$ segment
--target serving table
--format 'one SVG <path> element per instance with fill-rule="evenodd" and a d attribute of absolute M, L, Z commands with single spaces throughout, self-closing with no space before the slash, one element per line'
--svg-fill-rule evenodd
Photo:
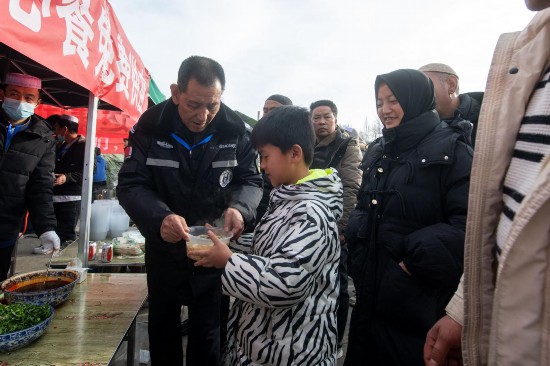
<path fill-rule="evenodd" d="M 88 274 L 86 281 L 76 285 L 69 299 L 55 309 L 55 314 L 51 323 L 44 334 L 36 341 L 22 348 L 6 353 L 0 353 L 0 361 L 12 365 L 91 365 L 96 366 L 109 364 L 123 340 L 128 340 L 127 365 L 133 365 L 140 362 L 136 356 L 135 335 L 137 314 L 147 298 L 146 274 L 137 273 L 131 274 L 107 273 L 97 274 Z"/>
<path fill-rule="evenodd" d="M 107 263 L 103 262 L 99 259 L 99 250 L 95 259 L 88 262 L 88 267 L 93 268 L 125 266 L 145 267 L 144 259 L 144 255 L 133 257 L 125 257 L 113 256 L 112 261 Z M 69 262 L 77 256 L 78 252 L 78 241 L 74 241 L 62 250 L 59 256 L 53 258 L 51 265 L 52 268 L 65 268 Z"/>

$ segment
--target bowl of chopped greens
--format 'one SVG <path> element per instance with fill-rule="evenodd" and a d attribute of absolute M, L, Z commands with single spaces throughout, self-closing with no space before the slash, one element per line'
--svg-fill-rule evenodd
<path fill-rule="evenodd" d="M 78 271 L 70 270 L 56 270 L 52 269 L 47 271 L 46 270 L 29 272 L 14 276 L 6 280 L 1 284 L 0 288 L 4 293 L 5 300 L 9 303 L 14 303 L 19 302 L 26 303 L 30 303 L 38 305 L 43 304 L 49 304 L 56 306 L 68 299 L 78 281 L 80 275 Z"/>
<path fill-rule="evenodd" d="M 227 232 L 222 228 L 202 226 L 190 226 L 188 235 L 189 233 L 190 240 L 186 243 L 187 249 L 187 256 L 194 260 L 199 260 L 203 258 L 195 254 L 194 251 L 203 250 L 209 250 L 213 246 L 213 242 L 207 235 L 208 231 L 212 231 L 223 243 L 228 244 L 232 236 L 232 232 Z"/>
<path fill-rule="evenodd" d="M 54 315 L 54 308 L 48 304 L 39 305 L 20 303 L 15 303 L 4 305 L 0 304 L 0 352 L 11 351 L 24 346 L 32 342 L 38 338 L 44 333 L 51 321 Z"/>

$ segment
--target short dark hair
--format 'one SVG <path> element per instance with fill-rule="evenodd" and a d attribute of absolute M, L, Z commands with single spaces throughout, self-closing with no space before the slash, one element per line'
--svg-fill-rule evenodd
<path fill-rule="evenodd" d="M 296 106 L 282 106 L 275 109 L 268 114 L 264 115 L 255 126 L 251 134 L 251 142 L 255 148 L 270 144 L 277 147 L 284 153 L 288 152 L 294 144 L 299 145 L 302 149 L 305 162 L 307 166 L 311 165 L 313 158 L 315 139 L 315 134 L 309 118 L 309 112 L 304 108 Z"/>
<path fill-rule="evenodd" d="M 310 104 L 310 113 L 312 113 L 314 109 L 319 107 L 322 106 L 326 106 L 330 108 L 335 117 L 337 117 L 338 111 L 336 105 L 330 100 L 319 100 Z"/>
<path fill-rule="evenodd" d="M 266 101 L 268 100 L 272 100 L 277 102 L 281 104 L 282 105 L 293 105 L 293 103 L 291 99 L 283 95 L 279 94 L 274 94 L 267 98 Z"/>
<path fill-rule="evenodd" d="M 195 78 L 197 82 L 201 85 L 209 87 L 215 84 L 216 80 L 220 81 L 222 92 L 225 88 L 225 75 L 222 66 L 216 61 L 207 57 L 197 56 L 191 56 L 183 61 L 180 66 L 178 73 L 178 77 L 177 84 L 180 91 L 185 92 L 191 78 Z"/>
<path fill-rule="evenodd" d="M 54 128 L 56 123 L 59 127 L 67 127 L 69 132 L 72 133 L 78 133 L 78 123 L 76 122 L 70 121 L 67 119 L 63 118 L 62 119 L 60 114 L 55 114 L 46 118 L 47 122 Z"/>

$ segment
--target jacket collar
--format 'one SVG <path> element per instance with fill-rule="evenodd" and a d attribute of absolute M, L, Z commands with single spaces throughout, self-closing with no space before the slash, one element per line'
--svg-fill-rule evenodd
<path fill-rule="evenodd" d="M 27 133 L 32 133 L 37 135 L 41 137 L 45 137 L 52 136 L 53 132 L 48 126 L 46 121 L 36 115 L 32 115 L 30 118 L 29 126 L 22 132 Z M 5 117 L 3 111 L 0 115 L 0 123 L 5 127 L 9 126 L 9 121 Z"/>
<path fill-rule="evenodd" d="M 460 103 L 455 114 L 455 119 L 457 118 L 456 113 L 460 117 L 469 121 L 472 122 L 472 120 L 475 122 L 479 113 L 481 105 L 480 101 L 476 99 L 468 94 L 462 94 L 458 97 L 460 98 Z"/>
<path fill-rule="evenodd" d="M 337 126 L 335 130 L 335 131 L 321 140 L 317 140 L 317 144 L 316 147 L 322 147 L 326 146 L 330 144 L 335 140 L 337 136 L 341 135 L 341 133 L 338 128 Z"/>
<path fill-rule="evenodd" d="M 385 152 L 397 155 L 401 153 L 409 150 L 414 147 L 440 123 L 439 117 L 435 110 L 431 110 L 420 115 L 394 128 L 387 129 L 383 128 L 383 144 Z"/>

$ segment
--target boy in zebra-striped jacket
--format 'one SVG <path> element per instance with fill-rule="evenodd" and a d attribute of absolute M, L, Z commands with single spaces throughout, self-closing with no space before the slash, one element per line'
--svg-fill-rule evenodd
<path fill-rule="evenodd" d="M 337 222 L 342 215 L 342 184 L 335 170 L 308 170 L 313 158 L 315 137 L 307 109 L 285 105 L 276 109 L 261 119 L 252 132 L 251 141 L 261 154 L 261 166 L 274 187 L 267 211 L 258 224 L 252 238 L 238 240 L 243 253 L 234 253 L 211 233 L 209 235 L 216 245 L 210 250 L 198 254 L 205 257 L 194 265 L 225 268 L 222 278 L 223 291 L 236 298 L 229 320 L 228 341 L 224 359 L 225 365 L 335 365 L 337 344 L 336 329 L 336 312 L 339 289 L 338 266 L 340 249 Z"/>

